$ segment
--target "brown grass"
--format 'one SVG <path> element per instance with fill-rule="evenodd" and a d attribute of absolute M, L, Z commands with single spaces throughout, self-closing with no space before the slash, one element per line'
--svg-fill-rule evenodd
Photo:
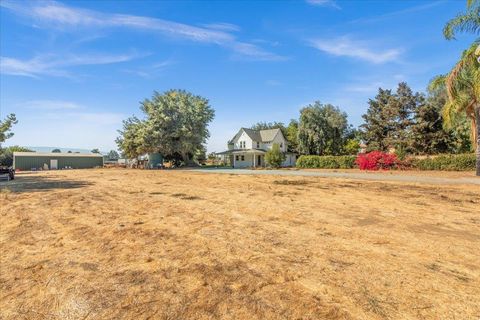
<path fill-rule="evenodd" d="M 437 186 L 320 178 L 222 175 L 190 172 L 108 169 L 49 172 L 21 175 L 0 192 L 0 241 L 1 263 L 0 286 L 0 319 L 410 319 L 479 319 L 480 312 L 480 188 L 476 186 Z"/>

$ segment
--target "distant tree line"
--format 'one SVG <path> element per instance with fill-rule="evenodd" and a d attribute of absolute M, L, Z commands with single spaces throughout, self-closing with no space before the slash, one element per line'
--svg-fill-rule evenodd
<path fill-rule="evenodd" d="M 288 151 L 306 155 L 346 155 L 359 153 L 361 143 L 365 143 L 368 151 L 374 150 L 387 151 L 393 148 L 399 153 L 412 154 L 462 153 L 471 151 L 471 142 L 469 137 L 470 125 L 465 116 L 457 117 L 455 126 L 451 127 L 444 126 L 445 120 L 442 111 L 447 100 L 447 93 L 445 87 L 429 88 L 426 94 L 414 91 L 404 82 L 400 82 L 395 91 L 388 89 L 379 88 L 376 96 L 368 101 L 368 110 L 363 116 L 364 123 L 357 129 L 348 123 L 347 114 L 335 106 L 317 101 L 301 109 L 299 119 L 292 119 L 287 126 L 281 122 L 260 122 L 251 126 L 254 130 L 280 128 L 285 137 L 289 142 Z"/>

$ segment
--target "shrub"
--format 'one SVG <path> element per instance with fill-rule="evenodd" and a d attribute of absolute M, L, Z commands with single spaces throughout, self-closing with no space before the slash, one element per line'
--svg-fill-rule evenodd
<path fill-rule="evenodd" d="M 475 170 L 476 166 L 476 159 L 475 154 L 459 154 L 457 155 L 443 155 L 431 157 L 420 159 L 412 159 L 411 164 L 412 168 L 420 170 L 432 170 L 455 171 L 464 171 Z"/>
<path fill-rule="evenodd" d="M 279 145 L 276 143 L 274 143 L 271 149 L 266 152 L 265 157 L 265 162 L 271 167 L 275 168 L 279 168 L 285 160 L 286 158 L 285 154 L 281 151 Z"/>
<path fill-rule="evenodd" d="M 301 168 L 311 168 L 334 169 L 349 169 L 354 168 L 356 156 L 327 156 L 307 155 L 303 155 L 298 158 L 296 163 L 296 167 Z"/>
<path fill-rule="evenodd" d="M 374 151 L 364 154 L 359 154 L 356 159 L 356 163 L 361 170 L 388 170 L 396 167 L 399 162 L 398 157 L 394 154 L 390 154 L 379 151 Z"/>

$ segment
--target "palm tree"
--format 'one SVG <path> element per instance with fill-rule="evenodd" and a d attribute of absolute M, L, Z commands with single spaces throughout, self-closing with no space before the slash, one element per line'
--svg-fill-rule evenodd
<path fill-rule="evenodd" d="M 470 32 L 476 34 L 480 33 L 480 0 L 467 0 L 467 10 L 465 13 L 457 15 L 457 16 L 449 21 L 445 26 L 443 32 L 446 39 L 450 40 L 455 38 L 455 34 L 459 32 Z"/>
<path fill-rule="evenodd" d="M 465 113 L 472 123 L 471 130 L 472 143 L 475 147 L 476 153 L 476 175 L 480 177 L 480 60 L 480 46 L 478 40 L 472 44 L 470 48 L 464 51 L 461 58 L 450 72 L 446 75 L 436 77 L 431 84 L 432 88 L 438 88 L 441 86 L 445 86 L 447 92 L 448 98 L 443 111 L 444 123 L 446 127 L 450 127 L 454 125 L 460 114 Z"/>

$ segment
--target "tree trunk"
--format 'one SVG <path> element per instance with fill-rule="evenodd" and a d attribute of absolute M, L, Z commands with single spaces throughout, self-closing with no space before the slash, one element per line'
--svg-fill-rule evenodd
<path fill-rule="evenodd" d="M 474 141 L 476 153 L 476 175 L 480 177 L 480 105 L 477 104 L 474 109 L 476 121 L 475 125 L 476 129 L 476 141 Z"/>

